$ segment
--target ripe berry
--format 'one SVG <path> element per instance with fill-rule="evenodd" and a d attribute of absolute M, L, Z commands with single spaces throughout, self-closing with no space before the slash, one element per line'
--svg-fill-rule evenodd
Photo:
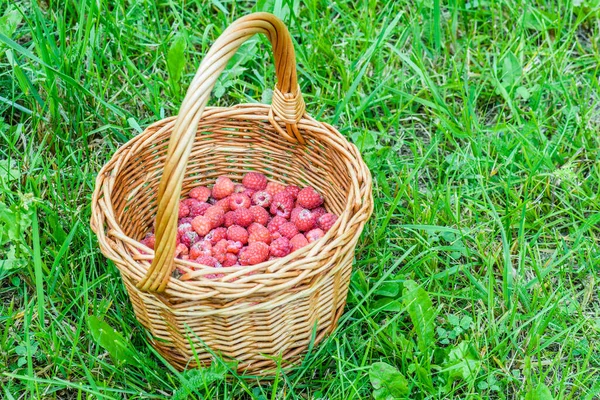
<path fill-rule="evenodd" d="M 291 195 L 283 191 L 273 196 L 273 199 L 271 204 L 270 209 L 271 214 L 281 216 L 285 218 L 289 218 L 294 205 L 294 201 Z"/>
<path fill-rule="evenodd" d="M 318 225 L 319 228 L 326 232 L 334 225 L 338 218 L 337 216 L 331 213 L 327 213 L 319 217 L 317 221 Z"/>
<path fill-rule="evenodd" d="M 234 193 L 242 193 L 247 189 L 241 184 L 235 184 L 234 189 Z"/>
<path fill-rule="evenodd" d="M 227 229 L 227 239 L 230 240 L 240 242 L 245 245 L 248 241 L 248 235 L 249 237 L 247 230 L 242 227 L 238 225 L 233 225 L 228 228 Z"/>
<path fill-rule="evenodd" d="M 247 196 L 251 199 L 256 192 L 255 190 L 247 189 L 243 192 L 242 193 Z"/>
<path fill-rule="evenodd" d="M 280 216 L 276 216 L 268 223 L 267 227 L 270 233 L 278 232 L 281 226 L 282 225 L 288 221 L 284 218 Z"/>
<path fill-rule="evenodd" d="M 254 228 L 250 234 L 248 239 L 248 243 L 258 242 L 256 241 L 262 242 L 268 245 L 271 241 L 271 236 L 269 231 L 266 227 L 259 225 L 254 227 Z"/>
<path fill-rule="evenodd" d="M 212 197 L 218 200 L 222 199 L 230 195 L 234 192 L 234 188 L 235 186 L 233 182 L 228 177 L 224 176 L 219 176 L 216 180 L 212 190 Z"/>
<path fill-rule="evenodd" d="M 255 222 L 254 222 L 249 226 L 248 226 L 247 230 L 249 234 L 251 234 L 256 230 L 261 228 L 259 227 L 265 227 Z"/>
<path fill-rule="evenodd" d="M 249 208 L 251 203 L 251 201 L 249 197 L 241 193 L 233 193 L 229 198 L 229 206 L 230 210 L 234 211 L 240 208 Z"/>
<path fill-rule="evenodd" d="M 224 226 L 227 228 L 234 224 L 234 213 L 233 211 L 229 211 L 224 214 Z"/>
<path fill-rule="evenodd" d="M 178 226 L 188 223 L 191 224 L 191 222 L 193 219 L 194 218 L 186 217 L 178 220 Z M 150 231 L 153 232 L 153 230 Z"/>
<path fill-rule="evenodd" d="M 295 200 L 300 190 L 298 186 L 294 185 L 289 185 L 285 187 L 285 192 L 286 192 L 291 195 L 294 199 Z"/>
<path fill-rule="evenodd" d="M 192 232 L 193 230 L 191 223 L 180 223 L 178 226 L 177 233 L 179 237 L 180 237 L 186 233 L 188 232 Z"/>
<path fill-rule="evenodd" d="M 255 265 L 260 263 L 264 261 L 268 258 L 269 254 L 269 246 L 262 242 L 254 242 L 249 245 L 240 252 L 239 259 L 241 265 Z"/>
<path fill-rule="evenodd" d="M 327 213 L 326 209 L 325 208 L 321 206 L 322 207 L 318 207 L 312 210 L 311 211 L 317 220 L 323 215 Z"/>
<path fill-rule="evenodd" d="M 208 188 L 204 186 L 199 186 L 190 190 L 189 195 L 190 198 L 192 198 L 196 199 L 201 202 L 206 202 L 210 196 L 212 191 Z"/>
<path fill-rule="evenodd" d="M 228 242 L 226 239 L 222 239 L 212 246 L 212 256 L 216 258 L 220 263 L 223 263 L 225 259 L 225 255 L 227 254 L 227 250 Z"/>
<path fill-rule="evenodd" d="M 269 182 L 264 190 L 273 196 L 276 194 L 285 190 L 285 186 L 278 183 L 273 182 Z"/>
<path fill-rule="evenodd" d="M 224 267 L 228 267 L 236 265 L 238 261 L 238 259 L 237 255 L 230 253 L 226 253 L 225 255 L 225 259 L 222 263 L 223 268 Z"/>
<path fill-rule="evenodd" d="M 255 222 L 263 226 L 266 226 L 269 220 L 270 216 L 268 211 L 262 207 L 258 206 L 251 206 L 249 209 L 253 217 L 254 221 Z"/>
<path fill-rule="evenodd" d="M 243 208 L 241 208 L 234 211 L 234 223 L 243 227 L 248 227 L 254 220 L 253 214 L 251 213 L 249 209 Z"/>
<path fill-rule="evenodd" d="M 218 200 L 215 204 L 215 206 L 222 208 L 223 211 L 225 212 L 230 211 L 230 196 L 228 196 L 220 200 Z"/>
<path fill-rule="evenodd" d="M 299 233 L 290 240 L 291 248 L 292 246 L 292 251 L 295 251 L 309 244 L 308 240 L 306 238 L 303 234 Z"/>
<path fill-rule="evenodd" d="M 281 233 L 279 232 L 272 232 L 271 235 L 271 241 L 273 241 L 282 237 Z"/>
<path fill-rule="evenodd" d="M 181 244 L 182 244 L 189 248 L 193 246 L 200 238 L 200 236 L 194 231 L 188 231 L 190 232 L 185 232 L 182 236 L 181 234 L 180 240 Z"/>
<path fill-rule="evenodd" d="M 205 240 L 201 240 L 197 242 L 190 248 L 189 255 L 191 260 L 192 259 L 196 259 L 201 256 L 211 256 L 212 254 L 212 246 L 210 242 Z"/>
<path fill-rule="evenodd" d="M 201 202 L 195 199 L 187 199 L 191 201 L 188 204 L 190 208 L 190 217 L 194 218 L 195 217 L 199 215 L 203 215 L 210 206 L 210 204 L 205 202 Z"/>
<path fill-rule="evenodd" d="M 245 174 L 242 180 L 242 184 L 248 189 L 255 190 L 255 191 L 260 190 L 264 190 L 267 186 L 267 178 L 263 174 L 255 172 L 249 172 Z"/>
<path fill-rule="evenodd" d="M 323 204 L 323 199 L 321 195 L 315 191 L 315 189 L 309 186 L 304 188 L 298 193 L 297 197 L 297 201 L 299 205 L 303 207 L 308 209 L 312 209 L 318 207 Z"/>
<path fill-rule="evenodd" d="M 323 237 L 325 235 L 324 234 L 323 230 L 322 230 L 318 228 L 311 230 L 305 234 L 309 244 Z"/>
<path fill-rule="evenodd" d="M 189 207 L 183 202 L 180 202 L 179 205 L 178 218 L 183 218 L 188 216 L 190 211 Z"/>
<path fill-rule="evenodd" d="M 291 252 L 292 248 L 289 241 L 286 237 L 282 237 L 277 239 L 271 243 L 269 250 L 271 256 L 280 257 L 285 257 Z"/>
<path fill-rule="evenodd" d="M 224 215 L 225 213 L 221 207 L 215 205 L 208 208 L 205 213 L 204 216 L 205 217 L 210 221 L 211 225 L 211 229 L 215 227 L 218 227 L 222 225 L 224 221 Z"/>
<path fill-rule="evenodd" d="M 189 250 L 187 246 L 185 244 L 181 243 L 177 245 L 175 251 L 175 257 L 183 256 L 184 255 L 188 255 Z"/>
<path fill-rule="evenodd" d="M 243 248 L 243 244 L 240 242 L 239 241 L 227 240 L 227 252 L 230 253 L 234 254 L 238 254 L 241 249 Z"/>
<path fill-rule="evenodd" d="M 303 232 L 308 231 L 314 228 L 316 221 L 314 216 L 311 211 L 307 209 L 303 209 L 298 213 L 292 221 L 296 226 L 298 230 Z"/>
<path fill-rule="evenodd" d="M 280 234 L 288 239 L 292 238 L 299 233 L 298 229 L 294 223 L 290 222 L 286 222 L 280 226 L 279 231 Z"/>
<path fill-rule="evenodd" d="M 265 191 L 257 191 L 252 197 L 252 201 L 255 205 L 266 208 L 270 206 L 272 201 L 272 195 Z"/>
<path fill-rule="evenodd" d="M 150 234 L 140 241 L 140 243 L 151 249 L 154 249 L 155 245 L 155 236 L 154 234 Z"/>
<path fill-rule="evenodd" d="M 198 216 L 193 219 L 191 224 L 193 229 L 197 232 L 197 234 L 201 236 L 205 236 L 211 230 L 213 225 L 210 219 L 205 215 L 206 216 Z"/>
<path fill-rule="evenodd" d="M 227 233 L 227 229 L 223 227 L 213 228 L 205 237 L 205 240 L 209 240 L 213 246 L 220 241 L 226 238 Z"/>
<path fill-rule="evenodd" d="M 214 257 L 210 256 L 203 255 L 195 259 L 195 262 L 202 265 L 210 267 L 220 267 L 220 265 L 216 259 Z"/>

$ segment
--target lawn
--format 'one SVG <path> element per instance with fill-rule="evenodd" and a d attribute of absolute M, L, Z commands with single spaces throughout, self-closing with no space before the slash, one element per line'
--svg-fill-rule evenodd
<path fill-rule="evenodd" d="M 227 1 L 0 1 L 0 397 L 8 399 L 133 398 L 354 399 L 372 398 L 455 399 L 600 399 L 600 149 L 600 8 L 595 0 L 540 1 L 486 0 L 344 1 L 304 0 L 243 2 Z M 176 114 L 191 78 L 211 44 L 233 19 L 257 10 L 273 12 L 286 22 L 295 41 L 300 84 L 310 115 L 334 125 L 360 149 L 374 177 L 375 210 L 358 244 L 346 311 L 334 333 L 310 352 L 300 366 L 263 381 L 234 374 L 220 361 L 208 369 L 177 372 L 157 355 L 134 316 L 117 268 L 103 257 L 89 225 L 91 196 L 97 172 L 119 147 L 157 119 Z M 245 44 L 217 83 L 210 105 L 231 105 L 242 102 L 269 102 L 276 79 L 267 39 L 258 37 Z M 89 330 L 101 320 L 117 331 L 112 337 L 128 345 L 135 360 L 109 353 L 110 345 Z M 172 60 L 184 46 L 181 79 Z"/>

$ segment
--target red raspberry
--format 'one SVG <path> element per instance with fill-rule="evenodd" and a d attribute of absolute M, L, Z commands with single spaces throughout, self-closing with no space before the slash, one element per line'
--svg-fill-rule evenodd
<path fill-rule="evenodd" d="M 245 195 L 249 197 L 250 198 L 254 197 L 253 196 L 256 192 L 255 190 L 247 189 L 242 193 Z"/>
<path fill-rule="evenodd" d="M 298 229 L 294 223 L 290 222 L 286 222 L 280 226 L 279 231 L 280 234 L 288 239 L 292 238 L 299 233 Z"/>
<path fill-rule="evenodd" d="M 205 240 L 209 240 L 213 246 L 214 245 L 225 238 L 226 240 L 227 233 L 227 229 L 223 227 L 217 227 L 212 230 L 205 236 Z"/>
<path fill-rule="evenodd" d="M 329 213 L 327 213 L 323 215 L 317 220 L 318 226 L 319 228 L 326 232 L 334 225 L 338 218 L 335 214 Z"/>
<path fill-rule="evenodd" d="M 302 211 L 304 208 L 297 206 L 296 207 L 292 209 L 292 211 L 290 215 L 290 221 L 293 222 L 296 218 L 300 211 Z"/>
<path fill-rule="evenodd" d="M 296 216 L 292 221 L 296 226 L 298 230 L 303 232 L 308 231 L 314 228 L 316 221 L 314 216 L 311 211 L 307 209 L 302 209 Z"/>
<path fill-rule="evenodd" d="M 197 201 L 198 200 L 192 199 L 196 202 L 191 205 L 190 206 L 190 217 L 194 218 L 195 217 L 200 215 L 204 215 L 207 209 L 212 206 L 209 203 Z"/>
<path fill-rule="evenodd" d="M 185 246 L 189 248 L 193 246 L 199 239 L 200 241 L 200 236 L 194 231 L 190 231 L 185 233 L 180 237 L 180 243 L 184 244 Z"/>
<path fill-rule="evenodd" d="M 178 226 L 182 225 L 183 224 L 187 224 L 185 223 L 191 224 L 191 222 L 193 219 L 194 218 L 186 217 L 178 220 Z"/>
<path fill-rule="evenodd" d="M 309 244 L 308 240 L 307 239 L 303 234 L 299 233 L 290 240 L 291 248 L 292 246 L 292 251 L 295 251 Z"/>
<path fill-rule="evenodd" d="M 224 214 L 224 226 L 227 228 L 234 224 L 234 220 L 235 220 L 233 211 L 229 211 Z"/>
<path fill-rule="evenodd" d="M 295 200 L 300 190 L 298 186 L 294 185 L 289 185 L 285 187 L 285 192 L 286 192 L 292 196 L 294 200 Z"/>
<path fill-rule="evenodd" d="M 255 190 L 255 191 L 260 190 L 264 190 L 267 185 L 267 178 L 263 174 L 256 172 L 249 172 L 245 174 L 242 180 L 242 184 L 248 189 Z"/>
<path fill-rule="evenodd" d="M 251 234 L 258 229 L 260 229 L 260 227 L 265 227 L 255 222 L 253 222 L 247 229 L 248 233 Z"/>
<path fill-rule="evenodd" d="M 285 257 L 290 253 L 292 248 L 289 241 L 286 237 L 282 237 L 277 239 L 271 243 L 270 248 L 270 255 L 276 257 Z"/>
<path fill-rule="evenodd" d="M 228 228 L 227 229 L 227 239 L 229 240 L 241 242 L 242 244 L 246 244 L 248 241 L 248 235 L 249 237 L 247 230 L 242 227 L 238 225 L 233 225 Z"/>
<path fill-rule="evenodd" d="M 240 242 L 239 241 L 227 240 L 227 252 L 230 253 L 234 254 L 238 254 L 241 249 L 243 248 L 243 244 Z"/>
<path fill-rule="evenodd" d="M 187 246 L 185 244 L 181 243 L 179 244 L 178 244 L 175 250 L 175 257 L 184 256 L 184 255 L 188 255 L 189 250 Z"/>
<path fill-rule="evenodd" d="M 276 194 L 280 192 L 285 191 L 285 186 L 281 184 L 274 182 L 269 182 L 264 190 L 273 196 Z"/>
<path fill-rule="evenodd" d="M 212 246 L 210 242 L 206 240 L 201 240 L 197 242 L 190 248 L 190 250 L 189 255 L 191 260 L 192 259 L 196 259 L 201 256 L 211 256 L 212 254 Z"/>
<path fill-rule="evenodd" d="M 241 208 L 234 211 L 234 223 L 243 227 L 248 227 L 254 220 L 253 214 L 251 213 L 249 209 L 243 208 Z"/>
<path fill-rule="evenodd" d="M 154 234 L 150 234 L 140 241 L 140 243 L 151 249 L 154 249 L 155 245 L 155 236 Z"/>
<path fill-rule="evenodd" d="M 234 192 L 234 188 L 235 186 L 233 182 L 228 177 L 224 176 L 219 176 L 216 180 L 212 190 L 212 197 L 218 200 L 222 199 L 230 195 Z"/>
<path fill-rule="evenodd" d="M 325 233 L 321 229 L 317 228 L 312 230 L 311 230 L 305 234 L 307 239 L 309 243 L 311 243 L 323 237 Z"/>
<path fill-rule="evenodd" d="M 210 221 L 211 225 L 211 229 L 222 225 L 224 221 L 224 214 L 225 214 L 224 210 L 220 207 L 215 205 L 208 208 L 205 213 L 204 216 L 205 217 Z"/>
<path fill-rule="evenodd" d="M 268 223 L 267 227 L 270 233 L 278 232 L 280 228 L 284 223 L 288 222 L 286 219 L 280 216 L 276 216 Z"/>
<path fill-rule="evenodd" d="M 282 191 L 273 196 L 273 199 L 271 204 L 270 209 L 271 214 L 281 216 L 285 218 L 289 218 L 294 205 L 294 201 L 292 197 L 289 193 Z"/>
<path fill-rule="evenodd" d="M 204 186 L 199 186 L 190 190 L 189 195 L 190 198 L 192 198 L 196 199 L 201 202 L 206 202 L 210 196 L 212 191 L 208 188 Z"/>
<path fill-rule="evenodd" d="M 298 193 L 297 197 L 297 201 L 299 205 L 303 207 L 308 209 L 312 209 L 318 207 L 323 204 L 323 199 L 321 195 L 315 191 L 315 189 L 309 186 L 304 188 Z"/>
<path fill-rule="evenodd" d="M 247 189 L 241 184 L 235 184 L 234 189 L 234 193 L 242 193 Z"/>
<path fill-rule="evenodd" d="M 266 208 L 270 206 L 272 201 L 272 195 L 265 191 L 257 191 L 252 197 L 252 201 L 255 205 Z"/>
<path fill-rule="evenodd" d="M 197 232 L 198 235 L 203 236 L 204 236 L 209 233 L 209 232 L 212 228 L 212 223 L 210 219 L 206 216 L 198 216 L 193 219 L 191 224 L 193 229 Z"/>
<path fill-rule="evenodd" d="M 281 233 L 279 232 L 275 232 L 271 233 L 271 241 L 272 241 L 276 240 L 282 237 Z"/>
<path fill-rule="evenodd" d="M 188 216 L 190 212 L 190 208 L 182 201 L 179 203 L 178 218 L 183 218 Z"/>
<path fill-rule="evenodd" d="M 222 239 L 212 246 L 212 256 L 216 258 L 218 262 L 223 263 L 225 260 L 225 255 L 227 254 L 227 250 L 228 242 L 226 239 Z"/>
<path fill-rule="evenodd" d="M 254 221 L 259 224 L 263 226 L 266 226 L 269 220 L 270 216 L 267 210 L 259 206 L 251 206 L 249 209 L 253 216 Z"/>
<path fill-rule="evenodd" d="M 241 265 L 253 265 L 258 264 L 264 261 L 268 258 L 269 254 L 269 246 L 262 242 L 254 242 L 249 245 L 240 252 L 239 259 Z"/>
<path fill-rule="evenodd" d="M 251 203 L 251 201 L 249 197 L 241 193 L 233 193 L 229 198 L 229 206 L 230 210 L 234 211 L 240 208 L 249 208 Z"/>
<path fill-rule="evenodd" d="M 318 207 L 312 210 L 311 211 L 317 220 L 323 215 L 327 213 L 326 209 L 325 208 L 321 206 L 322 207 Z"/>
<path fill-rule="evenodd" d="M 192 232 L 193 230 L 191 223 L 179 223 L 177 231 L 178 236 L 181 236 L 188 232 Z"/>
<path fill-rule="evenodd" d="M 229 196 L 217 201 L 215 204 L 215 206 L 222 208 L 224 212 L 227 212 L 231 210 L 230 207 L 230 196 Z"/>
<path fill-rule="evenodd" d="M 258 242 L 262 242 L 266 244 L 268 244 L 271 242 L 271 238 L 269 230 L 265 227 L 260 225 L 254 228 L 248 239 L 248 243 Z"/>
<path fill-rule="evenodd" d="M 228 267 L 236 265 L 238 261 L 238 259 L 237 255 L 230 253 L 226 253 L 225 255 L 225 259 L 222 263 L 223 268 L 224 267 Z"/>
<path fill-rule="evenodd" d="M 210 256 L 203 255 L 195 259 L 195 262 L 202 265 L 210 267 L 215 267 L 217 268 L 221 266 L 215 258 L 211 256 Z"/>

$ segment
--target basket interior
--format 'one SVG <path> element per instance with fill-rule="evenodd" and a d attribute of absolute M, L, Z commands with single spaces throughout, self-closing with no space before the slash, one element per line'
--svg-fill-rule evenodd
<path fill-rule="evenodd" d="M 200 123 L 187 167 L 182 189 L 182 198 L 194 187 L 200 185 L 212 185 L 217 176 L 226 175 L 239 183 L 244 173 L 250 170 L 261 172 L 271 181 L 302 186 L 311 185 L 324 196 L 326 209 L 339 215 L 345 210 L 351 183 L 346 158 L 327 140 L 318 140 L 323 133 L 312 129 L 299 129 L 306 141 L 305 145 L 291 143 L 277 133 L 268 121 L 261 119 L 248 119 L 245 112 L 245 119 L 228 116 L 204 118 Z M 157 204 L 157 191 L 168 149 L 168 143 L 173 123 L 167 128 L 154 132 L 132 151 L 125 167 L 121 169 L 115 181 L 111 199 L 117 222 L 126 235 L 136 240 L 141 240 L 153 225 Z M 215 111 L 224 109 L 207 109 L 206 114 Z"/>

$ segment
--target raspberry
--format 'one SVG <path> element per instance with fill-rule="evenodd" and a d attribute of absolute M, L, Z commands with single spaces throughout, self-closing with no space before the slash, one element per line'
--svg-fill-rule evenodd
<path fill-rule="evenodd" d="M 258 264 L 264 261 L 268 258 L 269 254 L 269 246 L 262 242 L 254 242 L 249 245 L 240 252 L 239 259 L 241 265 L 253 265 Z"/>
<path fill-rule="evenodd" d="M 289 185 L 285 187 L 285 192 L 291 195 L 293 198 L 295 200 L 300 190 L 298 186 L 294 185 Z"/>
<path fill-rule="evenodd" d="M 212 190 L 212 197 L 218 200 L 222 199 L 230 195 L 234 192 L 234 188 L 235 186 L 233 182 L 228 177 L 224 176 L 219 176 L 216 180 Z"/>
<path fill-rule="evenodd" d="M 243 208 L 241 208 L 234 211 L 234 223 L 243 227 L 248 227 L 254 220 L 253 214 L 251 213 L 249 209 Z"/>
<path fill-rule="evenodd" d="M 289 241 L 286 237 L 282 237 L 277 239 L 271 243 L 270 248 L 270 255 L 277 257 L 284 257 L 288 255 L 291 251 L 291 246 Z"/>
<path fill-rule="evenodd" d="M 260 190 L 264 190 L 267 186 L 267 178 L 263 174 L 255 172 L 249 172 L 244 175 L 242 180 L 242 184 L 248 189 L 255 190 L 255 191 Z"/>
<path fill-rule="evenodd" d="M 212 206 L 209 203 L 203 202 L 198 201 L 194 199 L 189 199 L 195 201 L 194 203 L 190 205 L 190 217 L 194 218 L 195 217 L 200 215 L 204 215 L 207 209 Z"/>
<path fill-rule="evenodd" d="M 226 253 L 225 255 L 225 259 L 222 263 L 223 268 L 224 267 L 228 267 L 236 265 L 238 261 L 238 259 L 237 255 L 230 253 Z"/>
<path fill-rule="evenodd" d="M 192 232 L 193 230 L 191 223 L 180 223 L 178 226 L 177 232 L 178 236 L 181 236 L 188 232 Z"/>
<path fill-rule="evenodd" d="M 198 216 L 193 219 L 191 224 L 193 229 L 197 232 L 198 235 L 203 236 L 204 236 L 209 233 L 209 232 L 212 228 L 212 224 L 210 219 L 205 215 L 206 216 Z"/>
<path fill-rule="evenodd" d="M 178 224 L 178 226 L 188 223 L 191 224 L 191 222 L 193 219 L 194 218 L 186 217 L 184 218 L 179 219 Z"/>
<path fill-rule="evenodd" d="M 251 234 L 258 229 L 260 229 L 260 227 L 265 227 L 255 222 L 253 222 L 247 229 L 248 233 Z"/>
<path fill-rule="evenodd" d="M 305 234 L 309 244 L 323 237 L 325 235 L 324 234 L 323 230 L 322 230 L 318 228 L 311 230 Z"/>
<path fill-rule="evenodd" d="M 215 206 L 222 208 L 224 212 L 227 212 L 231 210 L 230 207 L 230 196 L 229 196 L 217 201 L 215 204 Z"/>
<path fill-rule="evenodd" d="M 280 216 L 276 216 L 268 223 L 267 227 L 270 233 L 278 232 L 280 228 L 284 223 L 288 222 L 286 219 Z"/>
<path fill-rule="evenodd" d="M 234 189 L 234 194 L 237 193 L 242 193 L 247 189 L 241 184 L 235 184 Z"/>
<path fill-rule="evenodd" d="M 233 211 L 229 211 L 224 214 L 224 226 L 227 228 L 234 224 L 234 213 Z"/>
<path fill-rule="evenodd" d="M 271 236 L 269 231 L 266 227 L 258 225 L 253 230 L 250 234 L 248 239 L 248 243 L 258 242 L 262 242 L 266 244 L 272 243 L 271 242 Z"/>
<path fill-rule="evenodd" d="M 252 200 L 253 204 L 254 204 L 261 207 L 265 207 L 265 208 L 270 206 L 272 201 L 272 195 L 265 191 L 258 191 L 252 196 Z"/>
<path fill-rule="evenodd" d="M 189 231 L 180 236 L 180 240 L 181 244 L 182 244 L 189 248 L 195 244 L 200 238 L 198 234 L 194 231 Z"/>
<path fill-rule="evenodd" d="M 221 266 L 218 262 L 214 257 L 210 256 L 203 255 L 195 259 L 195 262 L 202 265 L 210 267 L 219 267 Z"/>
<path fill-rule="evenodd" d="M 311 211 L 307 209 L 303 209 L 295 216 L 297 217 L 291 221 L 297 226 L 298 230 L 303 232 L 308 231 L 314 228 L 316 221 L 314 216 Z"/>
<path fill-rule="evenodd" d="M 189 250 L 187 246 L 185 244 L 181 243 L 179 244 L 178 244 L 175 250 L 175 257 L 183 256 L 184 255 L 188 255 Z"/>
<path fill-rule="evenodd" d="M 281 184 L 274 182 L 269 182 L 264 190 L 272 196 L 276 194 L 285 190 L 285 186 Z"/>
<path fill-rule="evenodd" d="M 281 233 L 279 232 L 274 232 L 272 233 L 271 234 L 271 241 L 273 241 L 282 237 Z"/>
<path fill-rule="evenodd" d="M 296 218 L 300 211 L 304 210 L 303 209 L 302 207 L 296 206 L 292 211 L 290 215 L 290 221 L 293 222 Z"/>
<path fill-rule="evenodd" d="M 233 193 L 229 198 L 229 206 L 230 210 L 234 211 L 240 208 L 249 208 L 251 203 L 251 201 L 249 197 L 241 193 Z"/>
<path fill-rule="evenodd" d="M 222 225 L 224 221 L 224 217 L 225 211 L 220 207 L 215 205 L 208 208 L 203 216 L 209 220 L 211 225 L 211 229 Z"/>
<path fill-rule="evenodd" d="M 201 256 L 211 256 L 212 254 L 212 246 L 210 242 L 205 240 L 201 240 L 197 242 L 190 248 L 189 255 L 191 260 L 192 259 L 196 259 Z"/>
<path fill-rule="evenodd" d="M 182 200 L 179 204 L 178 218 L 183 218 L 188 216 L 190 212 L 190 209 Z"/>
<path fill-rule="evenodd" d="M 338 218 L 335 214 L 327 213 L 319 217 L 317 221 L 318 225 L 319 228 L 326 232 L 334 225 Z"/>
<path fill-rule="evenodd" d="M 298 229 L 295 224 L 290 222 L 286 222 L 280 226 L 279 231 L 280 234 L 288 239 L 292 238 L 299 233 Z"/>
<path fill-rule="evenodd" d="M 241 249 L 243 248 L 243 244 L 240 242 L 239 241 L 227 240 L 227 252 L 230 253 L 234 254 L 238 254 Z"/>
<path fill-rule="evenodd" d="M 273 196 L 273 199 L 271 204 L 270 209 L 271 214 L 281 216 L 285 218 L 289 218 L 294 205 L 294 201 L 291 195 L 283 191 Z"/>
<path fill-rule="evenodd" d="M 223 227 L 218 227 L 213 229 L 206 235 L 204 239 L 210 241 L 213 246 L 220 241 L 227 238 L 226 237 L 227 233 L 227 229 Z"/>
<path fill-rule="evenodd" d="M 267 210 L 259 206 L 251 206 L 249 209 L 253 217 L 253 220 L 257 223 L 263 226 L 266 226 L 269 220 L 270 216 Z"/>
<path fill-rule="evenodd" d="M 297 197 L 297 201 L 299 205 L 303 207 L 308 209 L 312 209 L 317 207 L 323 204 L 323 199 L 321 195 L 315 191 L 315 189 L 309 186 L 304 188 L 298 193 Z"/>
<path fill-rule="evenodd" d="M 140 243 L 151 249 L 154 249 L 155 245 L 155 236 L 154 234 L 150 234 L 140 241 Z"/>
<path fill-rule="evenodd" d="M 189 195 L 190 198 L 192 198 L 196 199 L 201 202 L 206 202 L 210 196 L 212 191 L 208 188 L 204 186 L 199 186 L 190 190 Z"/>
<path fill-rule="evenodd" d="M 256 192 L 255 190 L 247 189 L 243 192 L 242 193 L 247 196 L 251 199 Z"/>
<path fill-rule="evenodd" d="M 296 235 L 290 240 L 290 244 L 292 248 L 292 251 L 295 251 L 309 244 L 308 240 L 306 238 L 303 234 L 300 233 Z"/>
<path fill-rule="evenodd" d="M 317 220 L 323 215 L 327 213 L 326 209 L 325 208 L 321 206 L 322 207 L 318 207 L 312 210 L 311 211 Z"/>
<path fill-rule="evenodd" d="M 249 237 L 247 230 L 242 227 L 238 225 L 233 225 L 228 228 L 227 229 L 227 239 L 229 240 L 241 242 L 242 244 L 246 244 L 248 241 L 248 235 Z"/>

